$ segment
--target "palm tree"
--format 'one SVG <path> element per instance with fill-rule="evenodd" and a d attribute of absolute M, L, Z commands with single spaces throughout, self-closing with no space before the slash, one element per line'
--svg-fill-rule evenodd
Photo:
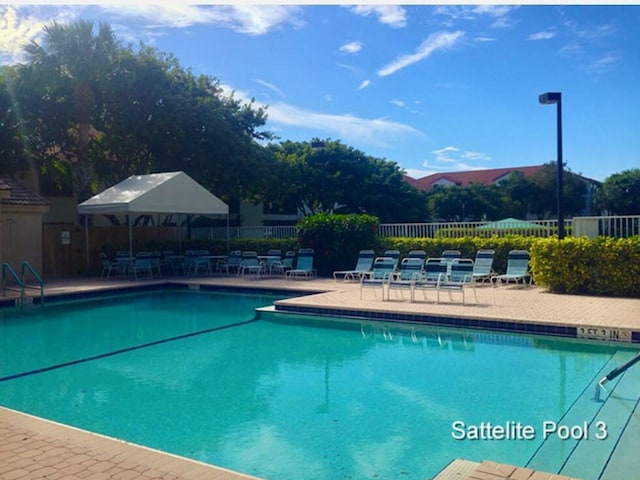
<path fill-rule="evenodd" d="M 91 185 L 93 178 L 93 168 L 89 155 L 92 121 L 96 108 L 96 92 L 101 82 L 107 78 L 118 52 L 118 46 L 113 32 L 108 24 L 100 23 L 95 36 L 93 22 L 82 20 L 66 25 L 55 22 L 44 27 L 44 38 L 40 44 L 34 41 L 25 47 L 27 62 L 25 68 L 30 70 L 30 77 L 39 83 L 43 100 L 54 103 L 72 102 L 72 124 L 67 127 L 75 135 L 75 151 L 64 160 L 70 163 L 74 192 L 80 202 L 91 195 Z M 44 123 L 55 119 L 39 119 Z"/>

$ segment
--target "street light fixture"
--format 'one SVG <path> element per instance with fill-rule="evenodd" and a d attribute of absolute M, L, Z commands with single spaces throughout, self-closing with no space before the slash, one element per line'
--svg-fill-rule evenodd
<path fill-rule="evenodd" d="M 557 208 L 558 230 L 558 235 L 559 239 L 563 239 L 565 235 L 564 226 L 563 199 L 563 167 L 562 144 L 562 109 L 561 92 L 549 92 L 539 95 L 539 103 L 547 105 L 557 104 L 557 190 Z"/>

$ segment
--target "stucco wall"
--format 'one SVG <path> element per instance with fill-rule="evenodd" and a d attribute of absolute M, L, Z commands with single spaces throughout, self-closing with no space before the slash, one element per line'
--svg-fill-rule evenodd
<path fill-rule="evenodd" d="M 26 259 L 40 274 L 42 271 L 42 254 L 43 250 L 42 237 L 42 221 L 43 213 L 41 208 L 16 207 L 4 205 L 0 211 L 0 259 L 3 263 L 8 262 L 19 275 L 22 263 Z"/>

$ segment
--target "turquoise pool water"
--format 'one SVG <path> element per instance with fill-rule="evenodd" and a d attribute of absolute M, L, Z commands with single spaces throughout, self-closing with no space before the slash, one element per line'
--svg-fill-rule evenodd
<path fill-rule="evenodd" d="M 168 290 L 58 305 L 18 312 L 14 310 L 0 312 L 0 404 L 21 411 L 261 477 L 280 480 L 373 479 L 428 479 L 455 457 L 525 465 L 542 449 L 544 421 L 562 423 L 573 406 L 592 393 L 592 386 L 605 372 L 607 363 L 631 358 L 637 351 L 618 345 L 561 340 L 545 337 L 384 324 L 372 322 L 339 322 L 271 314 L 256 320 L 254 308 L 271 304 L 278 296 L 193 292 Z M 515 438 L 473 439 L 474 432 L 489 425 L 506 427 Z M 573 414 L 570 427 L 593 419 Z M 522 438 L 525 426 L 535 429 L 531 439 Z M 594 426 L 589 426 L 592 437 L 598 433 Z"/>

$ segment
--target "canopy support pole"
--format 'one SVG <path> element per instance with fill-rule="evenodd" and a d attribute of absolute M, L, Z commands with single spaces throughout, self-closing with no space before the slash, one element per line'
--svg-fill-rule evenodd
<path fill-rule="evenodd" d="M 132 232 L 132 228 L 131 215 L 127 214 L 128 225 L 129 235 L 129 254 L 131 259 L 133 259 L 133 249 Z"/>
<path fill-rule="evenodd" d="M 88 219 L 88 215 L 84 214 L 85 235 L 85 239 L 86 261 L 86 271 L 87 277 L 90 273 L 90 265 L 89 238 Z"/>
<path fill-rule="evenodd" d="M 177 224 L 178 232 L 179 255 L 182 255 L 182 230 L 181 213 L 179 213 L 178 216 Z"/>

